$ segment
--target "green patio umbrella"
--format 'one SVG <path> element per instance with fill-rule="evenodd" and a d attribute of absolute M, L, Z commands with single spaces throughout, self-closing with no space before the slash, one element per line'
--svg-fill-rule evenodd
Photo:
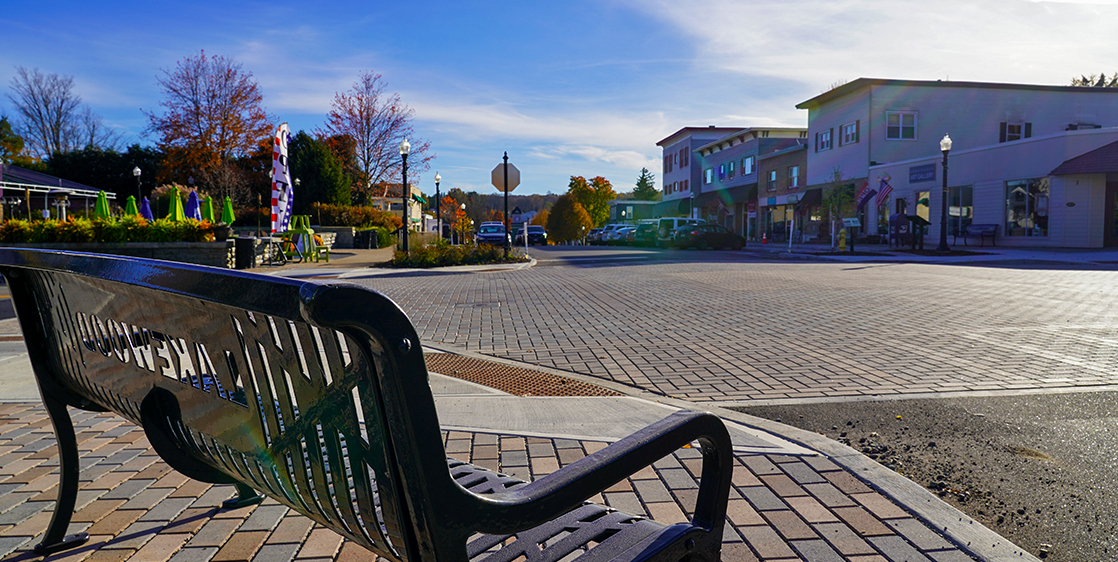
<path fill-rule="evenodd" d="M 213 213 L 212 200 L 211 198 L 206 198 L 202 200 L 200 209 L 201 213 L 202 220 L 211 222 L 211 223 L 215 222 Z"/>
<path fill-rule="evenodd" d="M 107 195 L 104 191 L 99 191 L 97 197 L 94 209 L 94 216 L 103 219 L 107 219 L 110 217 L 110 213 Z"/>
<path fill-rule="evenodd" d="M 129 196 L 126 201 L 125 212 L 126 215 L 135 216 L 140 216 L 135 197 L 133 196 Z"/>
<path fill-rule="evenodd" d="M 172 195 L 171 207 L 167 218 L 173 221 L 182 221 L 186 219 L 185 213 L 181 199 L 176 191 L 176 193 Z"/>
<path fill-rule="evenodd" d="M 221 222 L 231 226 L 235 219 L 231 199 L 229 196 L 225 196 L 221 217 Z"/>

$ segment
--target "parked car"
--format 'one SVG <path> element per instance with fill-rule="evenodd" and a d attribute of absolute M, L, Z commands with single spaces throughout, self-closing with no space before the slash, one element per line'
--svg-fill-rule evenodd
<path fill-rule="evenodd" d="M 479 226 L 476 236 L 477 244 L 488 244 L 496 246 L 503 246 L 508 243 L 511 243 L 511 239 L 502 224 L 493 222 L 483 223 Z"/>
<path fill-rule="evenodd" d="M 590 245 L 595 245 L 599 243 L 601 239 L 602 229 L 600 228 L 593 228 L 587 233 L 586 238 L 586 243 Z"/>
<path fill-rule="evenodd" d="M 673 245 L 679 248 L 685 248 L 694 247 L 701 250 L 712 248 L 729 248 L 735 250 L 741 249 L 747 243 L 743 237 L 718 224 L 706 223 L 691 225 L 685 225 L 677 229 L 673 236 Z"/>
<path fill-rule="evenodd" d="M 597 239 L 589 242 L 591 245 L 608 244 L 612 231 L 630 225 L 620 224 L 609 224 L 601 228 L 601 231 Z"/>
<path fill-rule="evenodd" d="M 653 246 L 657 245 L 658 239 L 658 223 L 642 223 L 637 226 L 637 228 L 630 233 L 630 243 L 636 246 Z"/>
<path fill-rule="evenodd" d="M 528 225 L 528 245 L 547 245 L 547 233 L 543 226 L 535 225 Z M 524 239 L 523 228 L 516 230 L 514 240 L 517 245 L 524 245 Z"/>
<path fill-rule="evenodd" d="M 628 232 L 635 229 L 635 226 L 629 225 L 625 225 L 607 232 L 603 238 L 603 242 L 609 245 L 622 245 L 627 243 L 627 236 Z"/>
<path fill-rule="evenodd" d="M 658 236 L 657 241 L 660 246 L 666 248 L 674 245 L 674 233 L 680 226 L 696 224 L 703 222 L 696 219 L 681 217 L 666 217 L 660 219 L 658 223 Z"/>

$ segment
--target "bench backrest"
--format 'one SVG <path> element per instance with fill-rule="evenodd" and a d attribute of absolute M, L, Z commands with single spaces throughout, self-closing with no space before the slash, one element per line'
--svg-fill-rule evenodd
<path fill-rule="evenodd" d="M 965 231 L 967 234 L 974 235 L 991 235 L 995 234 L 998 226 L 998 224 L 973 224 L 973 223 L 966 226 Z"/>
<path fill-rule="evenodd" d="M 241 481 L 390 560 L 412 560 L 437 558 L 446 546 L 434 544 L 431 497 L 440 498 L 442 510 L 464 495 L 449 474 L 420 343 L 408 317 L 387 297 L 359 286 L 298 281 L 186 264 L 65 252 L 0 249 L 0 272 L 7 278 L 40 387 L 76 407 L 103 406 L 144 427 L 155 448 L 176 467 L 193 462 L 200 466 L 189 476 L 220 482 Z M 165 454 L 170 441 L 189 461 L 176 463 Z"/>

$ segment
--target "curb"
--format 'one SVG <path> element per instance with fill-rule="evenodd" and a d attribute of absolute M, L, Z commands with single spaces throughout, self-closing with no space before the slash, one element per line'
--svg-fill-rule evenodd
<path fill-rule="evenodd" d="M 769 420 L 734 411 L 717 405 L 688 401 L 667 397 L 604 379 L 503 358 L 490 356 L 442 344 L 426 344 L 422 346 L 435 351 L 460 355 L 561 376 L 608 388 L 629 396 L 684 409 L 701 409 L 710 411 L 723 418 L 776 435 L 813 451 L 831 460 L 871 487 L 913 514 L 931 528 L 942 534 L 961 549 L 982 561 L 991 562 L 1006 562 L 1013 561 L 1042 562 L 1037 558 L 944 501 L 923 487 L 870 459 L 856 450 L 818 434 Z"/>

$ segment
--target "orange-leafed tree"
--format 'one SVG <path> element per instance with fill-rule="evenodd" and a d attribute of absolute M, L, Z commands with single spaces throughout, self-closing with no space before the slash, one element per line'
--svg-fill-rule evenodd
<path fill-rule="evenodd" d="M 549 239 L 559 242 L 564 242 L 582 239 L 594 225 L 592 220 L 584 207 L 570 194 L 564 194 L 556 201 L 549 214 L 546 227 L 549 234 Z"/>
<path fill-rule="evenodd" d="M 611 183 L 605 178 L 600 176 L 587 180 L 581 176 L 571 176 L 568 193 L 572 197 L 582 206 L 595 226 L 602 226 L 609 219 L 609 202 L 617 198 L 616 193 L 613 189 Z"/>
<path fill-rule="evenodd" d="M 402 160 L 399 150 L 400 143 L 407 138 L 411 147 L 408 159 L 409 183 L 418 183 L 419 175 L 428 169 L 433 156 L 429 151 L 429 142 L 414 137 L 411 121 L 415 111 L 402 102 L 398 94 L 387 92 L 387 84 L 378 73 L 364 72 L 350 90 L 336 94 L 324 128 L 318 132 L 320 137 L 344 137 L 350 139 L 350 143 L 334 143 L 335 149 L 352 150 L 350 154 L 339 154 L 340 161 L 353 163 L 351 171 L 355 177 L 354 192 L 366 198 L 374 196 L 387 197 L 402 195 L 390 191 L 388 186 L 400 187 L 402 175 Z"/>
<path fill-rule="evenodd" d="M 499 222 L 504 223 L 504 215 L 502 211 L 495 209 L 491 209 L 484 211 L 482 221 L 495 221 Z"/>
<path fill-rule="evenodd" d="M 270 144 L 273 124 L 262 105 L 263 97 L 256 81 L 237 61 L 220 56 L 209 57 L 202 50 L 198 55 L 185 57 L 171 70 L 164 69 L 156 80 L 164 95 L 161 113 L 144 111 L 150 121 L 146 132 L 157 137 L 157 145 L 166 155 L 165 166 L 161 173 L 162 180 L 184 182 L 195 176 L 208 184 L 211 191 L 221 196 L 230 196 L 243 203 L 247 196 L 243 181 L 233 182 L 226 181 L 232 160 L 245 158 L 263 146 Z"/>
<path fill-rule="evenodd" d="M 548 209 L 543 209 L 535 214 L 531 220 L 530 224 L 534 225 L 545 226 L 546 227 L 550 213 Z"/>
<path fill-rule="evenodd" d="M 440 201 L 439 212 L 444 223 L 448 224 L 452 223 L 457 211 L 461 211 L 459 202 L 449 195 L 445 195 Z"/>

